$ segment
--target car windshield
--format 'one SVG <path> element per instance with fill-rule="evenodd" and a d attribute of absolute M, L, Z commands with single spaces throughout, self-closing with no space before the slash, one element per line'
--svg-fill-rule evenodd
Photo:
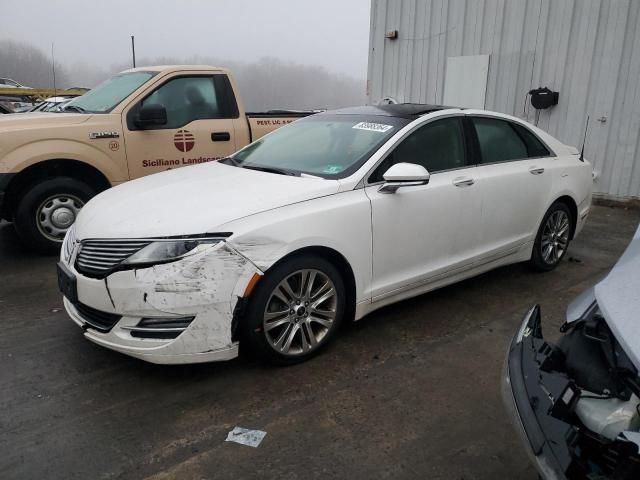
<path fill-rule="evenodd" d="M 345 178 L 353 173 L 385 142 L 407 122 L 401 119 L 390 117 L 335 114 L 320 114 L 302 119 L 279 129 L 253 143 L 234 155 L 233 159 L 239 166 L 254 167 L 276 170 L 281 170 L 297 174 L 307 174 L 332 179 Z"/>
<path fill-rule="evenodd" d="M 97 113 L 105 113 L 109 112 L 123 100 L 143 84 L 155 75 L 157 72 L 135 71 L 116 75 L 107 80 L 85 94 L 75 99 L 66 105 L 65 111 Z"/>

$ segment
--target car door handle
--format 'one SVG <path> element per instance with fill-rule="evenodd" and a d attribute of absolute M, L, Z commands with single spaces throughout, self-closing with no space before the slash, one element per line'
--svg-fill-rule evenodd
<path fill-rule="evenodd" d="M 211 140 L 215 142 L 222 141 L 229 141 L 231 137 L 229 132 L 213 132 L 211 135 Z"/>
<path fill-rule="evenodd" d="M 529 172 L 534 175 L 539 175 L 543 173 L 545 169 L 541 167 L 533 167 L 529 169 Z"/>
<path fill-rule="evenodd" d="M 465 187 L 472 186 L 475 182 L 476 181 L 472 178 L 464 177 L 460 177 L 453 180 L 453 184 L 457 187 Z"/>

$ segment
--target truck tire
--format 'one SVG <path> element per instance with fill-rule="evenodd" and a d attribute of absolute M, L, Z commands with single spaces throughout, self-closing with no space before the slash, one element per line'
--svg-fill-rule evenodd
<path fill-rule="evenodd" d="M 87 201 L 98 193 L 95 188 L 79 180 L 69 177 L 54 177 L 49 179 L 43 179 L 33 183 L 23 191 L 14 215 L 14 225 L 19 236 L 27 248 L 43 254 L 54 254 L 58 253 L 67 230 L 74 222 L 78 213 Z"/>

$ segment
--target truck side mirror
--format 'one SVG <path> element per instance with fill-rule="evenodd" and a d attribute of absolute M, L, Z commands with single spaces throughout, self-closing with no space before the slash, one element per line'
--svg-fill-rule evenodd
<path fill-rule="evenodd" d="M 143 128 L 147 128 L 155 126 L 167 125 L 167 115 L 166 108 L 160 104 L 143 104 L 141 107 L 135 120 L 135 124 L 139 127 Z"/>

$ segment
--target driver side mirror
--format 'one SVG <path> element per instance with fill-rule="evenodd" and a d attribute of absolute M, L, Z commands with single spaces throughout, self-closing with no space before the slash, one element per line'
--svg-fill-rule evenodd
<path fill-rule="evenodd" d="M 144 104 L 139 110 L 135 122 L 138 127 L 145 128 L 149 128 L 149 127 L 166 125 L 167 121 L 167 115 L 166 108 L 160 104 Z"/>
<path fill-rule="evenodd" d="M 398 163 L 393 165 L 385 172 L 383 176 L 385 183 L 377 190 L 382 193 L 394 193 L 401 187 L 424 185 L 429 183 L 430 175 L 426 168 L 420 165 L 411 163 Z"/>

